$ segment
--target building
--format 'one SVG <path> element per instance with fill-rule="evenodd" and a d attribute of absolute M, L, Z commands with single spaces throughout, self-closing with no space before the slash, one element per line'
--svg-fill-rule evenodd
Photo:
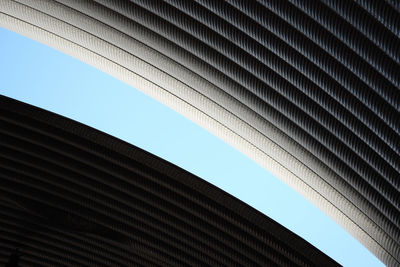
<path fill-rule="evenodd" d="M 4 97 L 0 97 L 0 189 L 1 193 L 0 224 L 0 261 L 18 261 L 17 254 L 21 265 L 60 266 L 188 266 L 201 265 L 220 266 L 224 265 L 235 266 L 241 265 L 278 266 L 296 265 L 303 266 L 339 266 L 334 261 L 301 238 L 246 204 L 203 180 L 141 149 L 89 127 L 47 111 Z"/>
<path fill-rule="evenodd" d="M 3 0 L 0 9 L 0 25 L 45 43 L 80 59 L 134 86 L 190 118 L 237 148 L 283 180 L 329 215 L 389 266 L 400 265 L 400 179 L 399 113 L 400 101 L 400 75 L 399 4 L 395 1 L 302 1 L 298 0 L 220 1 L 140 1 L 99 1 Z"/>

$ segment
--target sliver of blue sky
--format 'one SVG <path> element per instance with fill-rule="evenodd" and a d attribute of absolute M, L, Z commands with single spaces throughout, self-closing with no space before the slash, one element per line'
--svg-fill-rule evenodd
<path fill-rule="evenodd" d="M 0 28 L 0 94 L 43 108 L 78 121 L 117 137 L 163 158 L 195 174 L 245 202 L 299 235 L 343 265 L 348 266 L 383 266 L 383 264 L 357 241 L 318 209 L 289 187 L 264 169 L 230 146 L 184 117 L 135 89 L 96 69 L 58 51 L 10 31 Z"/>

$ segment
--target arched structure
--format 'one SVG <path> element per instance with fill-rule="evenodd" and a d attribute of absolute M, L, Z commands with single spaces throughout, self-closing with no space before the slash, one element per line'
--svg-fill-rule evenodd
<path fill-rule="evenodd" d="M 86 126 L 57 115 L 5 97 L 0 97 L 0 252 L 0 261 L 3 265 L 15 248 L 19 249 L 20 265 L 51 266 L 201 266 L 247 266 L 251 265 L 266 266 L 337 266 L 338 264 L 302 239 L 249 206 L 201 179 L 159 158 L 131 145 Z"/>
<path fill-rule="evenodd" d="M 397 1 L 294 0 L 220 1 L 211 0 L 183 1 L 176 0 L 156 1 L 138 0 L 126 1 L 36 0 L 2 0 L 0 8 L 0 25 L 45 43 L 93 65 L 141 90 L 190 118 L 237 148 L 276 175 L 303 195 L 335 220 L 361 242 L 387 265 L 400 265 L 400 144 L 399 140 L 400 122 L 400 38 L 400 8 Z"/>

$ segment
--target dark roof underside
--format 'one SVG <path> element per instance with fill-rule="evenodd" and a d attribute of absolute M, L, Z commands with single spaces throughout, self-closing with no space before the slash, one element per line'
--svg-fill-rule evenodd
<path fill-rule="evenodd" d="M 86 126 L 46 111 L 0 96 L 0 251 L 0 262 L 6 263 L 14 249 L 19 248 L 21 266 L 35 265 L 54 266 L 90 266 L 99 265 L 108 266 L 157 265 L 161 266 L 196 265 L 244 265 L 301 265 L 334 266 L 335 262 L 302 239 L 247 205 L 205 181 L 161 159 L 138 148 Z"/>
<path fill-rule="evenodd" d="M 0 8 L 0 24 L 51 45 L 102 69 L 124 81 L 168 104 L 240 149 L 247 155 L 288 183 L 334 219 L 387 265 L 400 265 L 400 45 L 400 3 L 393 0 L 370 1 L 362 0 L 220 0 L 165 0 L 97 1 L 43 0 L 3 0 L 4 4 Z"/>

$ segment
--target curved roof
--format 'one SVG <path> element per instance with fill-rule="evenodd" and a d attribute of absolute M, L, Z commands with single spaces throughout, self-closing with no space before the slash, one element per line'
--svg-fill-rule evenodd
<path fill-rule="evenodd" d="M 5 0 L 0 8 L 0 25 L 50 45 L 95 66 L 143 91 L 185 115 L 234 146 L 276 175 L 302 194 L 339 223 L 387 265 L 400 264 L 400 156 L 399 136 L 400 80 L 400 8 L 396 1 L 382 1 L 378 3 L 359 0 L 350 1 L 338 0 L 303 1 L 299 0 L 243 1 L 238 0 L 218 1 L 207 0 L 189 1 L 168 0 L 164 1 L 134 0 L 130 1 L 26 0 L 11 1 Z"/>
<path fill-rule="evenodd" d="M 51 266 L 105 266 L 160 265 L 164 266 L 193 265 L 231 266 L 244 265 L 263 265 L 338 266 L 334 261 L 301 238 L 239 200 L 197 177 L 145 151 L 89 127 L 57 115 L 5 97 L 0 97 L 0 188 L 1 194 L 0 245 L 2 252 L 0 260 L 4 263 L 14 247 L 19 249 L 21 265 L 29 264 Z"/>

